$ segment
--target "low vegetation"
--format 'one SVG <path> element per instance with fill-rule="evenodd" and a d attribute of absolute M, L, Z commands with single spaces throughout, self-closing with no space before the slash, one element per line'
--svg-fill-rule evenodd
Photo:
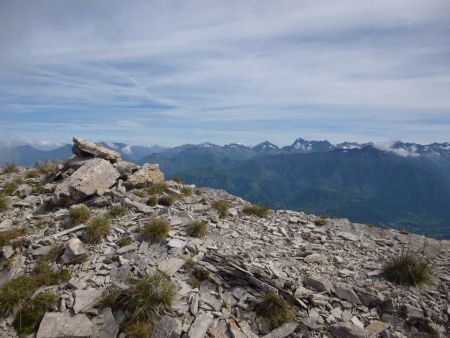
<path fill-rule="evenodd" d="M 186 196 L 189 196 L 193 194 L 194 189 L 191 187 L 187 186 L 183 186 L 181 190 L 181 193 Z"/>
<path fill-rule="evenodd" d="M 31 169 L 27 170 L 27 171 L 25 175 L 26 178 L 36 178 L 40 176 L 40 172 L 36 169 Z"/>
<path fill-rule="evenodd" d="M 21 311 L 19 311 L 13 324 L 13 325 L 17 332 L 21 335 L 29 335 L 37 331 L 40 323 L 46 312 L 50 311 L 57 305 L 59 301 L 59 297 L 54 294 L 47 292 L 42 292 L 37 295 L 29 301 Z"/>
<path fill-rule="evenodd" d="M 170 206 L 174 203 L 176 199 L 172 196 L 168 195 L 164 196 L 163 196 L 158 199 L 158 204 L 164 206 Z"/>
<path fill-rule="evenodd" d="M 388 280 L 394 283 L 402 285 L 419 286 L 430 281 L 432 274 L 429 261 L 425 257 L 421 257 L 416 253 L 410 252 L 406 252 L 399 255 L 391 257 L 383 266 L 383 276 Z"/>
<path fill-rule="evenodd" d="M 126 206 L 118 205 L 112 205 L 109 211 L 109 215 L 113 218 L 123 217 L 124 216 L 128 213 L 128 209 Z"/>
<path fill-rule="evenodd" d="M 6 245 L 11 244 L 12 241 L 28 233 L 28 229 L 23 227 L 16 228 L 16 229 L 0 232 L 0 247 L 2 247 Z"/>
<path fill-rule="evenodd" d="M 2 212 L 6 211 L 9 205 L 9 203 L 6 197 L 1 194 L 0 195 L 0 212 Z"/>
<path fill-rule="evenodd" d="M 146 204 L 149 206 L 154 206 L 158 204 L 158 198 L 155 196 L 150 196 L 147 201 Z"/>
<path fill-rule="evenodd" d="M 158 271 L 152 274 L 144 276 L 140 278 L 133 278 L 129 280 L 129 289 L 119 292 L 113 292 L 106 296 L 102 302 L 115 308 L 119 308 L 125 313 L 126 317 L 124 328 L 124 332 L 131 338 L 149 338 L 153 337 L 153 328 L 163 311 L 168 309 L 174 303 L 177 292 L 177 288 L 175 284 L 171 282 L 168 276 Z"/>
<path fill-rule="evenodd" d="M 13 195 L 14 193 L 18 187 L 22 182 L 22 180 L 18 178 L 16 178 L 16 179 L 5 182 L 3 186 L 3 193 L 6 195 Z"/>
<path fill-rule="evenodd" d="M 111 221 L 108 215 L 104 214 L 96 217 L 89 221 L 88 225 L 86 229 L 86 238 L 89 244 L 96 244 L 100 243 L 109 232 L 110 228 Z"/>
<path fill-rule="evenodd" d="M 327 224 L 328 220 L 328 218 L 324 217 L 319 217 L 314 220 L 314 224 L 318 226 L 323 226 Z"/>
<path fill-rule="evenodd" d="M 251 205 L 249 206 L 245 206 L 242 211 L 246 214 L 248 215 L 252 215 L 262 218 L 268 217 L 270 210 L 268 207 L 260 205 Z"/>
<path fill-rule="evenodd" d="M 147 240 L 156 241 L 163 241 L 167 236 L 170 229 L 170 225 L 169 222 L 163 219 L 153 219 L 145 226 L 142 232 L 144 236 Z"/>
<path fill-rule="evenodd" d="M 191 223 L 186 227 L 186 231 L 188 235 L 192 237 L 203 238 L 207 234 L 208 228 L 208 224 L 205 222 L 197 221 L 192 223 Z"/>
<path fill-rule="evenodd" d="M 171 178 L 171 180 L 179 184 L 183 184 L 184 182 L 184 181 L 181 177 L 177 176 L 175 176 Z"/>
<path fill-rule="evenodd" d="M 123 247 L 132 243 L 133 243 L 133 239 L 130 237 L 128 236 L 124 236 L 120 238 L 117 243 L 120 246 L 118 247 Z"/>
<path fill-rule="evenodd" d="M 15 173 L 19 172 L 19 168 L 14 164 L 7 164 L 9 165 L 4 166 L 1 172 L 3 174 L 8 174 Z"/>
<path fill-rule="evenodd" d="M 260 316 L 264 318 L 272 329 L 276 328 L 280 326 L 285 323 L 290 322 L 295 318 L 295 313 L 291 307 L 284 298 L 277 294 L 273 292 L 267 292 L 263 297 L 263 301 L 257 306 L 256 313 Z"/>
<path fill-rule="evenodd" d="M 85 205 L 83 204 L 75 207 L 73 207 L 69 210 L 69 214 L 70 224 L 72 225 L 76 225 L 84 223 L 88 221 L 91 216 L 91 214 L 89 208 Z"/>
<path fill-rule="evenodd" d="M 146 191 L 151 195 L 157 194 L 161 194 L 165 192 L 168 188 L 168 187 L 167 183 L 163 182 L 159 182 L 161 183 L 155 183 L 146 188 Z"/>
<path fill-rule="evenodd" d="M 192 267 L 190 267 L 191 273 L 192 273 L 191 277 L 187 280 L 187 283 L 193 288 L 199 288 L 201 283 L 201 282 L 206 281 L 210 279 L 210 276 L 209 271 L 198 265 L 194 263 Z"/>
<path fill-rule="evenodd" d="M 212 203 L 212 207 L 216 210 L 221 218 L 224 218 L 228 216 L 229 212 L 229 205 L 227 201 L 225 200 L 217 200 Z"/>
<path fill-rule="evenodd" d="M 57 164 L 53 164 L 49 163 L 50 164 L 43 164 L 38 166 L 37 170 L 42 174 L 46 175 L 50 173 L 56 172 L 58 169 L 58 168 Z"/>

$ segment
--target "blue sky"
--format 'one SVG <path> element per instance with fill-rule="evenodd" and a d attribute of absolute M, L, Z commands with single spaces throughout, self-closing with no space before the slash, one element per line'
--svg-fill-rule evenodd
<path fill-rule="evenodd" d="M 74 134 L 93 140 L 120 141 L 131 143 L 171 145 L 209 141 L 220 144 L 238 142 L 251 145 L 267 139 L 280 145 L 289 144 L 296 138 L 361 141 L 383 141 L 397 139 L 424 143 L 450 141 L 450 2 L 446 0 L 346 0 L 282 1 L 248 0 L 161 1 L 1 0 L 0 8 L 0 140 L 68 142 Z"/>

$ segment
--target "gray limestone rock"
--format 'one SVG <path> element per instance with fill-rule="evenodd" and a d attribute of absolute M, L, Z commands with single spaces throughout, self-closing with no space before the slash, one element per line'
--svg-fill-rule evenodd
<path fill-rule="evenodd" d="M 119 322 L 115 318 L 112 313 L 111 308 L 107 308 L 103 309 L 101 313 L 96 317 L 92 318 L 93 329 L 92 334 L 92 338 L 116 338 L 118 334 L 119 330 Z"/>
<path fill-rule="evenodd" d="M 86 312 L 96 305 L 96 304 L 102 295 L 102 289 L 91 288 L 86 290 L 75 290 L 74 293 L 75 302 L 73 308 L 75 314 L 82 312 Z"/>
<path fill-rule="evenodd" d="M 298 323 L 292 322 L 290 323 L 286 323 L 275 329 L 263 337 L 264 338 L 283 338 L 288 336 L 294 332 L 298 325 Z"/>
<path fill-rule="evenodd" d="M 153 164 L 147 163 L 142 166 L 142 168 L 131 174 L 125 182 L 125 186 L 128 188 L 142 188 L 154 183 L 158 183 L 164 181 L 164 174 L 160 170 L 158 164 Z"/>
<path fill-rule="evenodd" d="M 358 297 L 351 287 L 348 286 L 338 285 L 333 292 L 341 299 L 346 300 L 350 302 L 355 304 L 359 304 L 361 303 Z"/>
<path fill-rule="evenodd" d="M 188 332 L 187 335 L 188 338 L 204 338 L 208 329 L 212 323 L 213 321 L 213 316 L 209 313 L 202 313 L 196 317 L 194 321 L 190 327 Z"/>
<path fill-rule="evenodd" d="M 330 330 L 336 338 L 369 338 L 369 334 L 366 330 L 359 327 L 349 322 L 343 322 L 345 323 L 340 323 L 334 324 L 330 326 Z"/>
<path fill-rule="evenodd" d="M 332 290 L 333 286 L 331 282 L 327 279 L 313 276 L 308 276 L 303 279 L 303 283 L 305 287 L 313 289 L 320 292 Z"/>
<path fill-rule="evenodd" d="M 175 258 L 169 258 L 159 263 L 158 268 L 161 271 L 165 273 L 169 276 L 173 276 L 185 263 L 185 259 Z"/>
<path fill-rule="evenodd" d="M 82 242 L 77 238 L 72 238 L 67 242 L 65 250 L 63 255 L 61 259 L 64 264 L 77 264 L 81 263 L 86 260 L 88 256 L 88 252 L 84 247 Z"/>
<path fill-rule="evenodd" d="M 73 143 L 72 152 L 76 155 L 80 157 L 93 157 L 100 158 L 114 162 L 118 161 L 121 157 L 120 153 L 113 151 L 102 146 L 82 139 L 78 137 L 73 137 Z"/>
<path fill-rule="evenodd" d="M 170 338 L 177 328 L 177 320 L 172 317 L 168 315 L 164 315 L 158 322 L 155 326 L 153 334 L 153 338 Z"/>
<path fill-rule="evenodd" d="M 66 337 L 77 338 L 91 338 L 93 329 L 92 324 L 88 317 L 84 314 L 73 315 L 68 312 L 47 312 L 44 316 L 41 322 L 37 333 L 36 338 L 62 338 Z"/>

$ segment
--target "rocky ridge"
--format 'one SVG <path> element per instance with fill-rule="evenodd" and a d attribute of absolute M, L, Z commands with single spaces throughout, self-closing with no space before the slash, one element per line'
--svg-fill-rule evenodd
<path fill-rule="evenodd" d="M 177 301 L 162 313 L 152 331 L 153 337 L 243 337 L 427 337 L 437 333 L 444 338 L 450 331 L 450 242 L 350 222 L 345 219 L 330 219 L 319 221 L 316 216 L 287 210 L 273 211 L 264 219 L 242 212 L 249 203 L 224 191 L 195 187 L 172 181 L 165 181 L 165 190 L 156 192 L 146 189 L 164 181 L 164 177 L 156 164 L 135 165 L 121 160 L 120 154 L 84 140 L 74 137 L 73 158 L 58 165 L 57 170 L 45 176 L 28 175 L 30 169 L 0 175 L 0 185 L 4 191 L 7 183 L 16 182 L 14 189 L 6 198 L 10 207 L 0 213 L 0 235 L 25 226 L 27 232 L 17 241 L 0 244 L 0 286 L 34 270 L 39 257 L 47 255 L 55 246 L 63 249 L 51 265 L 53 271 L 63 267 L 71 272 L 70 279 L 60 284 L 41 287 L 34 295 L 45 290 L 58 296 L 58 304 L 45 314 L 36 332 L 36 337 L 126 337 L 122 329 L 124 314 L 120 309 L 102 306 L 102 296 L 107 290 L 126 289 L 129 276 L 142 276 L 157 270 L 164 272 L 177 287 Z M 381 274 L 383 265 L 389 257 L 397 255 L 405 250 L 418 251 L 433 261 L 433 276 L 431 282 L 419 288 L 395 285 L 385 280 Z M 112 206 L 127 206 L 128 212 L 112 219 L 112 226 L 105 239 L 95 245 L 86 241 L 86 221 L 76 225 L 69 223 L 70 211 L 79 203 L 87 204 L 92 218 L 110 212 Z M 274 292 L 286 299 L 295 311 L 293 319 L 276 328 L 271 327 L 254 311 L 266 292 Z M 166 219 L 170 225 L 168 236 L 164 241 L 148 241 L 142 235 L 141 230 L 152 218 Z M 13 325 L 17 315 L 17 310 L 0 320 L 0 337 L 18 337 Z M 207 222 L 209 230 L 204 238 L 190 237 L 185 229 L 194 221 Z M 222 218 L 212 206 L 215 201 L 226 201 L 230 207 L 227 217 Z M 202 270 L 207 277 L 194 283 L 192 264 Z M 155 195 L 159 198 L 164 196 L 172 198 L 170 203 L 153 202 Z M 126 237 L 127 241 L 124 246 L 120 241 Z"/>

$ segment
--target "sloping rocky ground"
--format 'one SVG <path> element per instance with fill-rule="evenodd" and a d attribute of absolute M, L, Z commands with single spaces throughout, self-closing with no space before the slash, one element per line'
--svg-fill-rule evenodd
<path fill-rule="evenodd" d="M 177 288 L 176 302 L 161 312 L 149 336 L 160 337 L 271 337 L 448 337 L 450 308 L 450 243 L 362 224 L 354 224 L 345 219 L 322 219 L 299 212 L 279 210 L 262 217 L 242 212 L 248 202 L 219 190 L 197 188 L 172 181 L 160 184 L 165 178 L 156 165 L 148 164 L 141 167 L 121 160 L 119 154 L 74 137 L 73 158 L 46 175 L 24 168 L 0 176 L 0 184 L 8 205 L 0 214 L 0 238 L 21 228 L 17 238 L 0 241 L 0 289 L 12 281 L 18 286 L 18 278 L 35 273 L 39 259 L 57 253 L 48 263 L 54 273 L 66 268 L 71 274 L 58 280 L 60 284 L 45 283 L 31 293 L 30 299 L 45 291 L 57 296 L 57 301 L 45 314 L 37 330 L 36 337 L 126 337 L 122 331 L 125 315 L 122 308 L 105 306 L 105 294 L 111 290 L 126 290 L 130 276 L 140 277 L 158 270 L 166 273 Z M 382 267 L 387 260 L 408 250 L 420 252 L 432 262 L 432 280 L 420 287 L 394 285 L 382 276 Z M 69 212 L 82 202 L 90 209 L 90 219 L 110 213 L 112 207 L 126 206 L 112 218 L 111 228 L 104 239 L 95 244 L 87 240 L 87 220 L 79 224 L 72 219 Z M 277 328 L 271 327 L 266 320 L 255 312 L 267 292 L 274 292 L 286 299 L 294 311 L 294 317 Z M 17 306 L 12 310 L 0 309 L 0 337 L 17 337 L 17 322 L 22 310 Z M 154 218 L 166 219 L 171 224 L 167 238 L 159 241 L 146 239 L 141 230 Z M 202 238 L 188 236 L 187 226 L 195 221 L 207 223 L 209 232 Z M 222 217 L 212 205 L 218 201 L 225 201 L 229 206 L 228 216 Z M 24 299 L 22 308 L 31 301 Z"/>

